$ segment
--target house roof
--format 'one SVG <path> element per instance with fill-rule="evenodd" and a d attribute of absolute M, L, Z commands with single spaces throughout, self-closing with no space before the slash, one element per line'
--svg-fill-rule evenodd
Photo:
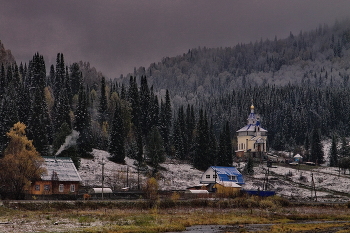
<path fill-rule="evenodd" d="M 253 124 L 249 124 L 245 126 L 237 131 L 235 132 L 247 132 L 245 131 L 251 132 L 255 132 L 255 126 L 257 125 Z M 267 132 L 267 130 L 266 130 L 261 127 L 260 128 L 260 132 Z"/>
<path fill-rule="evenodd" d="M 44 165 L 47 170 L 46 174 L 42 175 L 42 180 L 51 181 L 51 180 L 66 181 L 76 181 L 81 182 L 82 180 L 71 158 L 67 157 L 43 157 L 45 161 Z"/>
<path fill-rule="evenodd" d="M 234 167 L 227 167 L 215 166 L 211 166 L 211 167 L 216 173 L 220 179 L 220 181 L 224 182 L 226 181 L 231 182 L 233 181 L 229 179 L 229 176 L 236 176 L 237 178 L 238 184 L 244 184 L 244 182 L 242 174 Z"/>

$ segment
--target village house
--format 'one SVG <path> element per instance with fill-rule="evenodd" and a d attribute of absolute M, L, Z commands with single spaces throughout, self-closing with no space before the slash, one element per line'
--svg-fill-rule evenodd
<path fill-rule="evenodd" d="M 202 184 L 206 184 L 224 182 L 228 182 L 235 183 L 239 185 L 243 185 L 244 184 L 244 180 L 242 174 L 234 167 L 210 166 L 205 172 L 204 172 L 201 178 L 200 183 Z"/>
<path fill-rule="evenodd" d="M 242 174 L 234 167 L 211 166 L 204 172 L 201 178 L 200 182 L 202 186 L 201 190 L 202 189 L 204 188 L 210 191 L 223 192 L 227 193 L 228 192 L 236 192 L 240 190 L 242 185 L 244 184 L 244 180 Z"/>
<path fill-rule="evenodd" d="M 28 194 L 35 195 L 42 195 L 65 194 L 77 194 L 79 189 L 79 185 L 82 180 L 71 158 L 67 157 L 43 157 L 45 161 L 43 165 L 47 171 L 43 176 L 42 174 L 41 180 L 36 181 L 32 183 Z"/>
<path fill-rule="evenodd" d="M 259 115 L 254 113 L 254 105 L 250 106 L 251 111 L 248 117 L 247 121 L 247 125 L 237 131 L 237 146 L 236 155 L 239 159 L 247 155 L 255 157 L 262 157 L 266 153 L 267 149 L 266 145 L 267 137 L 267 131 L 261 127 L 260 119 Z"/>

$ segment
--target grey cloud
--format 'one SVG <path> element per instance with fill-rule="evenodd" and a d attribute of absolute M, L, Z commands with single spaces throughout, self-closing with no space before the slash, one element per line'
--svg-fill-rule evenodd
<path fill-rule="evenodd" d="M 251 41 L 268 38 L 273 39 L 275 35 L 279 38 L 287 37 L 290 31 L 296 34 L 301 30 L 305 31 L 316 28 L 320 24 L 326 23 L 332 25 L 336 19 L 340 20 L 349 16 L 350 2 L 343 0 L 263 0 L 225 0 L 217 1 L 203 0 L 199 1 L 177 0 L 135 0 L 131 1 L 111 0 L 62 0 L 58 1 L 50 0 L 24 0 L 14 1 L 0 0 L 0 39 L 7 49 L 11 49 L 13 54 L 18 61 L 28 62 L 36 51 L 45 56 L 47 64 L 55 64 L 55 57 L 58 52 L 63 52 L 68 63 L 81 60 L 89 62 L 108 77 L 112 78 L 133 71 L 133 67 L 146 66 L 153 62 L 161 61 L 162 57 L 180 55 L 188 50 L 199 46 L 216 47 L 234 46 L 238 43 L 247 43 Z"/>

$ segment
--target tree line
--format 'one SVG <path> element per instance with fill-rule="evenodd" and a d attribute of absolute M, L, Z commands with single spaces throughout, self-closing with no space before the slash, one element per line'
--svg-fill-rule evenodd
<path fill-rule="evenodd" d="M 89 158 L 93 148 L 110 151 L 112 161 L 119 163 L 124 163 L 125 155 L 137 160 L 136 165 L 141 168 L 148 164 L 153 167 L 152 175 L 156 174 L 159 169 L 159 163 L 164 162 L 166 156 L 191 161 L 197 168 L 204 169 L 213 164 L 229 165 L 232 161 L 232 154 L 231 135 L 227 124 L 223 129 L 223 133 L 217 145 L 212 122 L 208 122 L 208 115 L 200 109 L 195 115 L 193 107 L 188 106 L 188 115 L 180 112 L 175 118 L 168 89 L 163 98 L 159 98 L 148 84 L 146 76 L 138 78 L 131 76 L 128 85 L 121 84 L 101 77 L 99 84 L 92 87 L 86 84 L 78 63 L 74 63 L 69 66 L 65 65 L 63 53 L 57 54 L 56 65 L 50 65 L 50 73 L 46 76 L 46 66 L 43 57 L 37 53 L 29 63 L 18 65 L 14 63 L 6 67 L 2 63 L 0 75 L 0 114 L 3 119 L 0 126 L 0 144 L 2 158 L 9 141 L 7 133 L 11 127 L 19 121 L 26 126 L 27 136 L 41 156 L 68 156 L 72 158 L 75 164 L 79 166 L 80 158 Z M 60 147 L 64 144 L 66 139 L 75 130 L 79 135 L 76 145 L 70 146 L 61 152 Z M 218 145 L 226 158 L 217 154 Z M 183 125 L 186 117 L 187 124 Z M 209 144 L 211 149 L 206 149 Z"/>

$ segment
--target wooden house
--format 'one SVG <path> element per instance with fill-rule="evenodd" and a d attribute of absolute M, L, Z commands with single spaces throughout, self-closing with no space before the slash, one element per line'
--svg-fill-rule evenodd
<path fill-rule="evenodd" d="M 36 181 L 32 183 L 28 194 L 37 195 L 42 195 L 65 194 L 77 194 L 78 192 L 80 183 L 82 180 L 71 158 L 67 157 L 43 157 L 45 161 L 44 166 L 47 171 L 43 176 L 42 174 L 41 180 Z"/>

